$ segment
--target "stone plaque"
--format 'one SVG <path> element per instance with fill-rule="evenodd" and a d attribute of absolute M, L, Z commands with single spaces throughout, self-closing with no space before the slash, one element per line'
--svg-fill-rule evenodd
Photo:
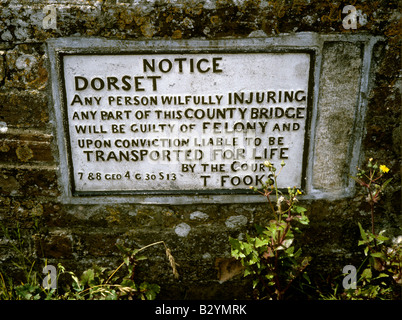
<path fill-rule="evenodd" d="M 84 54 L 74 53 L 61 55 L 64 92 L 64 119 L 72 193 L 77 195 L 113 193 L 117 194 L 154 193 L 216 193 L 249 192 L 249 186 L 256 186 L 267 180 L 269 173 L 263 162 L 268 159 L 279 168 L 282 161 L 287 164 L 279 177 L 279 187 L 303 187 L 306 146 L 311 56 L 309 52 L 209 53 Z"/>

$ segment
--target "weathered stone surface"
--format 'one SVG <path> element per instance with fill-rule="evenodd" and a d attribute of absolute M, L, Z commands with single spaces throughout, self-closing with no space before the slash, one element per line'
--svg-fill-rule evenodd
<path fill-rule="evenodd" d="M 2 54 L 0 54 L 0 83 L 2 82 L 5 76 L 5 67 L 4 58 Z"/>
<path fill-rule="evenodd" d="M 44 90 L 47 83 L 48 75 L 45 64 L 43 53 L 41 46 L 32 46 L 25 44 L 15 46 L 12 50 L 7 50 L 5 56 L 5 62 L 7 65 L 7 72 L 4 81 L 3 89 L 11 89 L 34 90 Z"/>
<path fill-rule="evenodd" d="M 319 106 L 316 134 L 315 132 L 316 144 L 313 179 L 313 184 L 314 188 L 321 189 L 333 190 L 345 188 L 347 179 L 348 163 L 352 145 L 351 145 L 360 85 L 360 71 L 362 67 L 362 62 L 361 57 L 362 53 L 360 44 L 342 43 L 333 43 L 326 46 L 323 53 L 323 63 L 320 83 Z"/>
<path fill-rule="evenodd" d="M 136 278 L 162 285 L 161 298 L 188 299 L 239 299 L 252 297 L 252 284 L 238 274 L 240 267 L 230 257 L 229 236 L 241 238 L 248 232 L 253 232 L 254 224 L 263 224 L 272 218 L 265 198 L 261 196 L 261 203 L 249 204 L 202 203 L 187 205 L 139 204 L 61 204 L 58 199 L 60 192 L 57 165 L 51 155 L 51 148 L 57 147 L 49 132 L 53 125 L 49 116 L 52 105 L 45 40 L 52 38 L 73 36 L 80 37 L 104 37 L 110 39 L 215 39 L 275 36 L 282 33 L 317 32 L 323 34 L 379 35 L 384 37 L 372 50 L 371 90 L 363 97 L 357 97 L 362 62 L 362 47 L 359 42 L 339 43 L 335 41 L 324 45 L 319 102 L 324 111 L 317 114 L 317 146 L 315 156 L 317 167 L 312 176 L 314 187 L 325 190 L 330 187 L 342 189 L 346 182 L 347 153 L 356 152 L 349 147 L 350 130 L 356 118 L 353 110 L 358 98 L 368 99 L 360 164 L 371 157 L 388 166 L 393 179 L 376 207 L 375 219 L 379 230 L 386 229 L 391 235 L 400 235 L 402 223 L 401 206 L 400 108 L 401 104 L 400 73 L 400 9 L 397 1 L 358 1 L 354 4 L 364 18 L 358 20 L 357 29 L 343 29 L 342 1 L 200 1 L 189 0 L 164 2 L 158 1 L 49 1 L 11 0 L 0 4 L 0 223 L 15 232 L 19 227 L 24 240 L 24 254 L 48 260 L 49 265 L 60 263 L 78 273 L 96 263 L 114 270 L 121 262 L 121 254 L 116 247 L 116 243 L 132 248 L 139 248 L 157 241 L 165 241 L 179 265 L 180 280 L 174 279 L 162 246 L 153 247 L 144 252 L 150 259 L 138 264 Z M 302 244 L 303 252 L 313 257 L 308 272 L 314 282 L 339 276 L 344 265 L 351 264 L 359 266 L 364 257 L 357 243 L 359 236 L 358 221 L 368 228 L 370 224 L 370 207 L 358 193 L 342 200 L 310 200 L 300 202 L 306 208 L 310 223 L 296 239 Z M 0 257 L 2 272 L 7 269 L 13 274 L 16 255 L 9 244 L 16 244 L 15 239 L 7 240 L 1 228 L 0 235 Z M 42 10 L 48 3 L 56 8 L 56 28 L 44 28 L 43 20 L 49 13 Z M 329 86 L 331 76 L 337 78 L 337 86 Z M 38 260 L 37 267 L 42 267 L 43 260 Z M 176 234 L 177 225 L 182 232 Z"/>
<path fill-rule="evenodd" d="M 181 223 L 175 227 L 175 232 L 178 236 L 183 237 L 187 237 L 187 236 L 190 232 L 191 231 L 191 227 L 187 224 L 185 223 Z"/>
<path fill-rule="evenodd" d="M 191 220 L 204 221 L 208 220 L 209 217 L 208 214 L 198 211 L 196 211 L 190 214 L 190 218 Z"/>
<path fill-rule="evenodd" d="M 6 162 L 11 164 L 24 163 L 36 163 L 53 164 L 53 157 L 50 143 L 53 138 L 49 135 L 38 133 L 34 133 L 28 134 L 24 131 L 16 130 L 10 130 L 5 134 L 0 134 L 3 143 L 0 146 L 0 158 L 2 162 Z"/>
<path fill-rule="evenodd" d="M 4 185 L 0 184 L 0 195 L 9 195 L 27 197 L 43 196 L 44 197 L 56 197 L 59 193 L 56 172 L 56 168 L 43 166 L 32 167 L 28 166 L 21 166 L 17 168 L 15 166 L 7 167 L 3 163 L 0 171 L 0 175 L 3 177 Z M 13 189 L 12 186 L 16 186 L 16 189 Z"/>
<path fill-rule="evenodd" d="M 48 100 L 46 93 L 34 90 L 21 91 L 17 90 L 0 90 L 0 109 L 1 111 L 0 120 L 6 124 L 8 128 L 33 129 L 45 129 L 48 125 L 49 121 Z"/>
<path fill-rule="evenodd" d="M 239 216 L 232 216 L 228 218 L 225 222 L 225 224 L 228 228 L 233 229 L 235 229 L 239 227 L 247 225 L 248 220 L 247 217 L 246 217 L 242 215 L 237 215 Z"/>

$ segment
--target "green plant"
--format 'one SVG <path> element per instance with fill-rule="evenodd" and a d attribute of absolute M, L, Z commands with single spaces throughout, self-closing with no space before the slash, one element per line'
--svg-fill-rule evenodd
<path fill-rule="evenodd" d="M 357 177 L 351 176 L 359 185 L 363 187 L 363 195 L 370 206 L 371 220 L 371 230 L 365 230 L 359 221 L 358 224 L 361 238 L 358 242 L 358 246 L 362 246 L 365 258 L 358 271 L 359 276 L 356 282 L 355 288 L 350 288 L 346 289 L 342 292 L 336 287 L 333 294 L 321 296 L 325 299 L 341 299 L 358 300 L 391 299 L 400 298 L 400 292 L 402 292 L 402 236 L 397 237 L 392 241 L 384 235 L 386 230 L 378 232 L 375 229 L 375 206 L 378 202 L 383 192 L 392 179 L 392 178 L 382 181 L 389 170 L 385 165 L 379 165 L 370 158 L 365 169 L 358 168 Z"/>
<path fill-rule="evenodd" d="M 389 178 L 383 181 L 385 176 L 390 170 L 385 165 L 377 165 L 371 157 L 368 161 L 366 170 L 358 168 L 357 177 L 352 177 L 358 184 L 362 186 L 366 197 L 366 201 L 370 204 L 371 220 L 371 231 L 365 230 L 358 222 L 361 238 L 357 244 L 364 247 L 364 253 L 367 258 L 368 262 L 362 273 L 360 280 L 361 288 L 351 293 L 352 298 L 391 299 L 393 295 L 392 289 L 402 285 L 402 245 L 401 241 L 396 241 L 390 242 L 390 238 L 384 236 L 385 230 L 376 233 L 375 226 L 375 216 L 374 214 L 375 206 L 378 202 L 387 185 L 391 182 L 392 178 Z"/>
<path fill-rule="evenodd" d="M 244 276 L 249 276 L 253 277 L 253 288 L 257 290 L 260 294 L 260 299 L 265 298 L 278 300 L 282 300 L 295 279 L 301 275 L 309 263 L 310 257 L 303 257 L 301 248 L 296 248 L 294 241 L 294 232 L 301 232 L 296 223 L 304 225 L 309 225 L 309 220 L 305 213 L 306 209 L 298 205 L 297 195 L 301 194 L 300 190 L 296 188 L 287 188 L 288 193 L 286 196 L 278 189 L 277 178 L 285 164 L 282 162 L 279 172 L 270 161 L 265 161 L 264 164 L 269 170 L 271 178 L 263 184 L 261 190 L 253 186 L 252 189 L 266 197 L 274 218 L 264 227 L 256 226 L 256 236 L 246 235 L 246 241 L 242 241 L 231 237 L 229 239 L 231 246 L 231 255 L 235 258 L 240 260 L 244 268 Z M 271 201 L 272 193 L 275 197 L 275 202 Z M 306 273 L 304 276 L 308 279 Z"/>
<path fill-rule="evenodd" d="M 3 236 L 8 248 L 15 254 L 12 262 L 18 271 L 21 284 L 16 287 L 13 283 L 13 279 L 9 277 L 4 277 L 2 272 L 0 272 L 1 279 L 0 280 L 0 300 L 25 299 L 39 299 L 41 289 L 36 286 L 40 277 L 39 271 L 36 268 L 37 260 L 33 258 L 33 254 L 31 248 L 31 244 L 26 241 L 32 234 L 27 235 L 23 234 L 24 231 L 17 222 L 15 228 L 8 228 L 3 225 L 1 225 Z M 36 226 L 37 220 L 35 220 L 35 228 Z"/>
<path fill-rule="evenodd" d="M 65 286 L 49 287 L 43 288 L 42 278 L 34 267 L 35 263 L 31 263 L 30 257 L 23 256 L 23 251 L 21 250 L 22 240 L 19 236 L 20 245 L 12 243 L 12 247 L 17 253 L 19 263 L 15 265 L 22 271 L 25 277 L 20 284 L 15 284 L 12 277 L 4 277 L 3 273 L 0 273 L 0 300 L 37 300 L 41 299 L 50 300 L 101 300 L 134 299 L 151 300 L 155 299 L 160 290 L 159 285 L 146 282 L 137 283 L 134 279 L 135 273 L 135 268 L 139 262 L 147 258 L 139 253 L 152 246 L 164 244 L 165 252 L 173 271 L 174 276 L 178 278 L 177 265 L 172 255 L 170 250 L 163 241 L 156 242 L 143 247 L 139 249 L 131 249 L 118 245 L 116 246 L 123 252 L 123 261 L 115 270 L 110 270 L 96 265 L 86 270 L 78 277 L 74 272 L 68 271 L 60 264 L 58 264 L 57 272 L 56 283 L 59 284 L 60 277 L 67 277 L 71 282 L 65 282 Z M 127 272 L 121 272 L 125 268 Z"/>
<path fill-rule="evenodd" d="M 87 270 L 78 278 L 74 273 L 66 272 L 71 275 L 73 282 L 72 286 L 74 291 L 71 291 L 64 297 L 68 299 L 77 299 L 88 300 L 101 299 L 109 300 L 126 299 L 130 300 L 134 299 L 149 300 L 155 299 L 160 290 L 159 285 L 146 282 L 136 283 L 134 279 L 135 273 L 135 268 L 139 262 L 148 258 L 138 253 L 152 246 L 163 244 L 165 248 L 165 252 L 173 271 L 174 276 L 178 279 L 177 265 L 169 249 L 163 241 L 159 241 L 145 246 L 139 249 L 130 249 L 120 245 L 116 245 L 124 253 L 123 261 L 115 270 L 109 271 L 105 268 L 101 268 L 97 266 Z M 122 276 L 118 275 L 118 271 L 126 266 L 126 273 Z"/>
<path fill-rule="evenodd" d="M 375 235 L 374 224 L 374 209 L 375 205 L 380 199 L 382 193 L 386 187 L 392 179 L 391 177 L 381 184 L 380 183 L 385 174 L 389 172 L 389 168 L 386 167 L 386 165 L 378 165 L 377 163 L 373 163 L 373 159 L 371 157 L 367 164 L 366 170 L 358 168 L 358 173 L 357 171 L 356 177 L 351 176 L 358 184 L 364 188 L 364 192 L 366 196 L 366 201 L 369 203 L 371 212 L 371 233 Z M 375 239 L 374 242 L 375 245 Z"/>

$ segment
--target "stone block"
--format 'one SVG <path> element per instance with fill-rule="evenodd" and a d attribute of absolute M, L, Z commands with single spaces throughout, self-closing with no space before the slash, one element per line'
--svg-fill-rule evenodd
<path fill-rule="evenodd" d="M 19 166 L 18 168 L 10 166 L 5 167 L 4 164 L 0 171 L 0 176 L 3 183 L 0 183 L 0 195 L 3 196 L 10 196 L 8 195 L 25 197 L 36 196 L 40 196 L 53 198 L 59 195 L 56 172 L 56 168 L 51 166 L 48 167 L 44 166 L 43 167 L 39 166 L 35 167 L 29 166 Z"/>
<path fill-rule="evenodd" d="M 315 145 L 315 151 L 313 181 L 312 183 L 314 188 L 325 191 L 331 190 L 335 191 L 344 189 L 346 187 L 347 175 L 349 171 L 349 163 L 352 150 L 350 150 L 356 117 L 356 113 L 359 95 L 362 65 L 362 46 L 358 43 L 350 43 L 346 42 L 338 43 L 326 43 L 323 52 L 323 62 L 320 80 L 320 90 L 318 100 L 318 109 Z"/>
<path fill-rule="evenodd" d="M 0 108 L 1 112 L 0 119 L 7 128 L 30 129 L 45 129 L 48 125 L 49 120 L 48 107 L 48 100 L 46 93 L 34 90 L 32 91 L 6 90 L 0 90 Z"/>
<path fill-rule="evenodd" d="M 0 161 L 12 164 L 14 165 L 23 163 L 24 164 L 30 163 L 33 164 L 41 163 L 46 164 L 53 164 L 53 159 L 51 147 L 51 143 L 52 137 L 49 135 L 37 133 L 30 133 L 29 131 L 15 130 L 11 130 L 7 133 L 0 134 L 2 141 L 0 144 Z"/>

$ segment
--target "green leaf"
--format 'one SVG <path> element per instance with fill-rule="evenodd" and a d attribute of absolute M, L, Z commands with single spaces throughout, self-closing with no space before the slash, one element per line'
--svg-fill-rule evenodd
<path fill-rule="evenodd" d="M 300 257 L 302 253 L 302 249 L 300 248 L 299 248 L 294 255 L 296 257 L 294 258 L 299 258 Z"/>
<path fill-rule="evenodd" d="M 349 177 L 353 179 L 358 183 L 358 184 L 363 185 L 364 183 L 362 180 L 356 177 L 352 176 Z"/>
<path fill-rule="evenodd" d="M 302 216 L 298 218 L 298 220 L 301 224 L 306 225 L 310 224 L 309 223 L 309 220 L 307 216 L 303 214 L 302 215 Z"/>
<path fill-rule="evenodd" d="M 371 279 L 372 277 L 372 273 L 370 268 L 366 268 L 362 273 L 362 278 L 367 279 Z"/>
<path fill-rule="evenodd" d="M 239 240 L 235 238 L 229 237 L 229 243 L 231 244 L 232 250 L 235 249 L 235 250 L 239 250 L 240 248 L 240 242 Z"/>
<path fill-rule="evenodd" d="M 302 275 L 302 277 L 306 280 L 308 284 L 311 284 L 311 281 L 309 276 L 308 273 L 304 272 Z"/>
<path fill-rule="evenodd" d="M 307 209 L 303 207 L 299 206 L 294 206 L 295 211 L 300 214 L 305 213 L 303 212 L 307 211 Z"/>
<path fill-rule="evenodd" d="M 131 254 L 131 253 L 130 249 L 127 248 L 121 245 L 117 244 L 116 243 L 116 247 L 123 253 L 128 256 L 132 255 Z"/>
<path fill-rule="evenodd" d="M 390 240 L 389 239 L 389 238 L 380 234 L 376 236 L 376 239 L 382 243 L 382 242 Z"/>
<path fill-rule="evenodd" d="M 150 284 L 146 282 L 142 282 L 140 286 L 140 290 L 144 293 L 147 300 L 154 300 L 159 292 L 160 292 L 160 288 L 159 285 L 155 284 Z"/>
<path fill-rule="evenodd" d="M 243 276 L 245 277 L 251 274 L 252 274 L 251 270 L 248 268 L 247 267 L 244 271 Z"/>
<path fill-rule="evenodd" d="M 135 282 L 131 279 L 128 279 L 126 278 L 122 280 L 121 285 L 127 287 L 134 288 L 132 289 L 137 289 Z"/>
<path fill-rule="evenodd" d="M 107 296 L 106 295 L 105 300 L 117 300 L 118 298 L 118 296 L 115 290 L 111 289 L 113 290 L 109 290 Z"/>
<path fill-rule="evenodd" d="M 259 280 L 257 279 L 253 279 L 253 289 L 255 289 L 259 282 Z"/>
<path fill-rule="evenodd" d="M 78 278 L 78 277 L 73 274 L 71 274 L 71 276 L 73 280 L 72 287 L 78 292 L 83 290 L 83 289 L 80 284 L 80 282 Z"/>
<path fill-rule="evenodd" d="M 359 222 L 358 223 L 358 224 L 360 231 L 361 236 L 364 242 L 365 240 L 366 244 L 368 240 L 366 232 L 364 230 Z"/>
<path fill-rule="evenodd" d="M 145 260 L 148 258 L 146 256 L 142 255 L 138 256 L 136 256 L 135 259 L 137 261 Z"/>
<path fill-rule="evenodd" d="M 130 263 L 130 258 L 131 257 L 127 256 L 125 258 L 124 256 L 123 262 L 128 266 Z"/>
<path fill-rule="evenodd" d="M 255 247 L 258 248 L 264 246 L 265 246 L 269 243 L 269 239 L 265 238 L 266 239 L 255 238 Z"/>
<path fill-rule="evenodd" d="M 265 229 L 266 228 L 260 225 L 256 224 L 255 227 L 256 231 L 258 235 L 261 235 Z"/>
<path fill-rule="evenodd" d="M 294 248 L 295 250 L 294 246 L 290 246 L 290 247 L 285 250 L 287 251 L 285 251 L 287 255 L 292 256 L 293 256 Z"/>
<path fill-rule="evenodd" d="M 364 253 L 366 257 L 368 254 L 369 247 L 368 246 L 364 249 Z"/>
<path fill-rule="evenodd" d="M 243 251 L 246 256 L 253 252 L 254 250 L 253 251 L 253 246 L 251 244 L 247 243 L 243 242 L 245 243 L 242 243 Z"/>
<path fill-rule="evenodd" d="M 95 276 L 94 271 L 93 269 L 89 269 L 85 271 L 84 271 L 82 275 L 81 276 L 81 284 L 85 286 L 86 284 L 90 285 L 94 280 Z"/>
<path fill-rule="evenodd" d="M 385 259 L 387 257 L 383 254 L 385 253 L 379 252 L 375 252 L 370 254 L 372 255 L 370 256 L 377 258 Z"/>
<path fill-rule="evenodd" d="M 363 245 L 367 244 L 366 243 L 366 241 L 359 240 L 358 242 L 358 246 Z"/>
<path fill-rule="evenodd" d="M 386 180 L 382 186 L 381 189 L 384 190 L 385 188 L 393 178 L 389 178 L 391 179 Z"/>

